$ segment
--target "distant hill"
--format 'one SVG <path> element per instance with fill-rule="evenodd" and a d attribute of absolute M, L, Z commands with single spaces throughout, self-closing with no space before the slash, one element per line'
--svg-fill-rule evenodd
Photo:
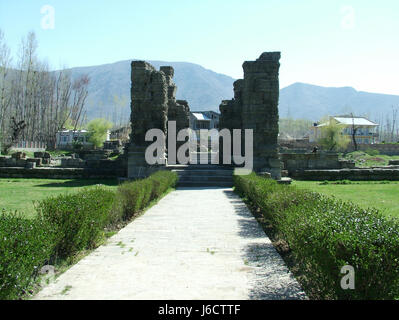
<path fill-rule="evenodd" d="M 324 87 L 302 83 L 295 83 L 280 90 L 279 114 L 281 118 L 291 117 L 295 119 L 301 118 L 316 121 L 324 116 L 348 113 L 352 112 L 357 115 L 375 117 L 390 113 L 392 106 L 399 107 L 399 96 L 357 91 L 351 87 Z M 109 117 L 114 121 L 122 115 L 128 120 L 130 113 L 130 67 L 131 59 L 110 64 L 87 67 L 70 68 L 73 78 L 83 74 L 88 74 L 90 78 L 89 95 L 87 102 L 88 114 L 89 119 L 97 117 Z M 175 70 L 174 80 L 178 87 L 177 98 L 187 100 L 191 109 L 196 111 L 211 110 L 219 112 L 219 105 L 223 99 L 231 99 L 233 95 L 233 83 L 235 79 L 225 75 L 214 72 L 196 64 L 183 62 L 147 61 L 158 69 L 163 65 L 172 65 Z M 114 96 L 118 97 L 119 103 L 115 102 Z"/>
<path fill-rule="evenodd" d="M 279 111 L 280 117 L 285 118 L 289 116 L 295 119 L 301 118 L 303 119 L 318 120 L 324 116 L 329 115 L 348 114 L 352 112 L 356 115 L 363 116 L 367 116 L 372 118 L 379 117 L 383 114 L 388 115 L 391 111 L 393 106 L 399 109 L 399 96 L 358 91 L 351 87 L 324 87 L 302 83 L 295 83 L 280 90 L 280 94 Z"/>
<path fill-rule="evenodd" d="M 222 99 L 231 99 L 233 95 L 233 83 L 235 79 L 225 75 L 214 72 L 196 64 L 183 62 L 147 61 L 157 69 L 161 66 L 169 65 L 173 67 L 175 71 L 174 82 L 178 85 L 177 95 L 177 99 L 188 100 L 191 110 L 201 111 L 206 110 L 211 110 L 218 111 Z M 90 78 L 89 93 L 87 102 L 88 112 L 88 118 L 103 117 L 120 111 L 118 105 L 114 100 L 114 96 L 118 96 L 123 101 L 120 104 L 124 105 L 124 112 L 128 117 L 130 114 L 130 88 L 131 84 L 130 77 L 130 64 L 132 60 L 127 60 L 114 63 L 96 66 L 71 68 L 72 77 L 76 77 L 82 74 L 88 74 Z"/>

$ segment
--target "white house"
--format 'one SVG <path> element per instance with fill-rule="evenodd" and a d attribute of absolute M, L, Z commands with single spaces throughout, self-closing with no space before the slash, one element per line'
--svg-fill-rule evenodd
<path fill-rule="evenodd" d="M 59 149 L 71 147 L 73 145 L 73 141 L 75 140 L 79 142 L 83 145 L 91 145 L 91 144 L 88 140 L 88 131 L 86 130 L 61 130 L 63 131 L 58 131 L 56 134 L 56 148 Z M 108 129 L 107 134 L 107 136 L 106 141 L 110 140 L 110 132 Z"/>
<path fill-rule="evenodd" d="M 196 139 L 200 141 L 200 130 L 210 130 L 214 129 L 218 130 L 219 124 L 220 114 L 216 112 L 212 111 L 194 111 L 190 113 L 189 125 L 191 130 L 191 139 L 193 139 L 195 134 Z M 213 139 L 218 139 L 218 133 L 211 133 L 214 135 Z"/>
<path fill-rule="evenodd" d="M 377 135 L 374 130 L 380 125 L 371 121 L 364 117 L 359 117 L 353 116 L 344 115 L 346 116 L 330 116 L 328 121 L 320 124 L 315 123 L 313 127 L 311 128 L 309 136 L 309 142 L 316 142 L 321 138 L 322 134 L 322 128 L 328 125 L 330 121 L 334 121 L 338 124 L 342 125 L 343 129 L 342 134 L 348 136 L 352 139 L 353 128 L 355 128 L 355 138 L 357 143 L 362 144 L 372 144 L 376 143 Z"/>
<path fill-rule="evenodd" d="M 61 130 L 63 131 L 58 131 L 56 134 L 56 147 L 57 149 L 61 149 L 64 147 L 68 147 L 72 146 L 74 139 L 84 145 L 89 145 L 87 133 L 89 132 L 86 130 Z"/>
<path fill-rule="evenodd" d="M 212 111 L 192 111 L 194 112 L 190 112 L 190 127 L 192 130 L 209 129 L 207 130 L 213 129 L 217 129 L 219 126 L 219 122 L 220 114 L 216 112 Z"/>

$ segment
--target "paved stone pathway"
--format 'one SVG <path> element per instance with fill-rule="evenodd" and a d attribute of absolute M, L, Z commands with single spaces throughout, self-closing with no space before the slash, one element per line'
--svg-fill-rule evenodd
<path fill-rule="evenodd" d="M 110 239 L 107 244 L 100 247 L 61 275 L 53 282 L 36 295 L 34 299 L 223 299 L 306 299 L 305 295 L 264 232 L 242 201 L 231 189 L 210 188 L 181 188 L 169 194 L 140 217 L 131 223 Z"/>

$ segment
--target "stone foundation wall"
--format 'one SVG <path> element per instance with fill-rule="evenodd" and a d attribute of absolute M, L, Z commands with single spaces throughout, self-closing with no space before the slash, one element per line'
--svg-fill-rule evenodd
<path fill-rule="evenodd" d="M 376 168 L 374 169 L 346 169 L 324 170 L 301 170 L 295 171 L 290 173 L 290 177 L 297 180 L 319 181 L 330 180 L 328 181 L 336 180 L 370 181 L 381 181 L 385 180 L 394 181 L 399 181 L 399 169 L 388 169 Z"/>
<path fill-rule="evenodd" d="M 60 167 L 65 168 L 92 168 L 94 169 L 99 168 L 103 168 L 109 170 L 119 170 L 127 166 L 127 163 L 125 159 L 121 158 L 114 160 L 105 159 L 97 160 L 85 160 L 78 158 L 62 158 Z"/>
<path fill-rule="evenodd" d="M 315 146 L 319 147 L 317 143 L 312 142 L 312 143 L 306 140 L 280 140 L 279 145 L 280 149 L 284 151 L 285 148 L 288 148 L 290 150 L 294 150 L 311 151 Z M 358 150 L 362 151 L 366 151 L 371 149 L 374 150 L 379 150 L 380 154 L 391 155 L 399 155 L 399 144 L 358 144 Z M 350 152 L 354 151 L 354 147 L 351 143 L 345 151 Z"/>
<path fill-rule="evenodd" d="M 298 140 L 279 140 L 278 142 L 280 149 L 284 153 L 286 148 L 287 149 L 291 152 L 291 150 L 305 152 L 303 151 L 311 152 L 316 145 L 317 147 L 317 143 L 311 143 L 307 140 L 303 140 L 302 139 Z"/>
<path fill-rule="evenodd" d="M 125 157 L 121 157 L 116 160 L 103 159 L 99 160 L 85 160 L 78 158 L 62 158 L 60 161 L 60 166 L 51 166 L 39 167 L 42 165 L 42 161 L 47 158 L 34 158 L 20 159 L 5 157 L 0 157 L 0 168 L 2 171 L 3 177 L 12 177 L 13 175 L 17 175 L 16 177 L 24 178 L 23 174 L 26 173 L 28 178 L 33 176 L 34 177 L 41 178 L 39 173 L 43 173 L 43 179 L 54 174 L 57 175 L 61 172 L 62 176 L 70 177 L 75 177 L 75 175 L 82 175 L 82 177 L 87 177 L 86 171 L 87 172 L 95 176 L 108 176 L 127 177 L 127 160 Z M 74 169 L 79 169 L 83 170 L 75 173 Z M 32 173 L 31 169 L 39 169 L 37 170 Z M 21 170 L 23 169 L 29 169 L 27 170 Z"/>
<path fill-rule="evenodd" d="M 334 153 L 286 153 L 280 155 L 281 159 L 283 163 L 283 168 L 289 172 L 297 170 L 320 169 L 331 169 L 354 168 L 356 163 L 342 160 L 339 160 L 338 154 Z"/>
<path fill-rule="evenodd" d="M 34 166 L 41 166 L 42 164 L 42 159 L 40 158 L 24 158 L 4 157 L 0 157 L 0 167 L 22 167 L 24 168 L 30 166 L 30 163 L 34 163 Z"/>
<path fill-rule="evenodd" d="M 102 179 L 123 177 L 126 176 L 126 169 L 124 168 L 117 169 L 91 168 L 61 168 L 57 167 L 41 168 L 34 168 L 30 169 L 26 168 L 12 168 L 0 167 L 0 178 L 29 178 L 52 179 Z"/>

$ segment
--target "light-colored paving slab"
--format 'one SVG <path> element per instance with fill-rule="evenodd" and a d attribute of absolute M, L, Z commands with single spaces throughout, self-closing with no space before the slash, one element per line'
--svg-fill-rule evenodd
<path fill-rule="evenodd" d="M 231 189 L 207 188 L 184 188 L 170 193 L 143 215 L 131 223 L 110 239 L 107 244 L 100 247 L 68 270 L 35 296 L 35 299 L 230 299 L 306 299 L 305 295 L 264 232 L 242 201 Z"/>

